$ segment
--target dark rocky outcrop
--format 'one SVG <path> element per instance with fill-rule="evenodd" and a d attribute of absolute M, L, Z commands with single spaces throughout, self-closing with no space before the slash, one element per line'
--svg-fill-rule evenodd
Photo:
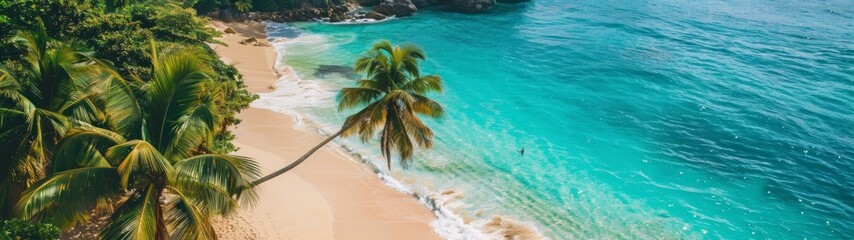
<path fill-rule="evenodd" d="M 387 16 L 394 15 L 400 17 L 405 16 L 409 16 L 417 11 L 417 6 L 409 0 L 384 0 L 383 2 L 373 8 L 373 11 Z"/>
<path fill-rule="evenodd" d="M 471 13 L 479 12 L 483 12 L 488 10 L 492 8 L 496 4 L 495 0 L 453 0 L 452 5 L 455 9 L 465 12 L 473 12 Z"/>
<path fill-rule="evenodd" d="M 240 41 L 239 43 L 245 45 L 251 44 L 255 44 L 259 42 L 257 40 L 254 36 Z"/>
<path fill-rule="evenodd" d="M 325 19 L 332 22 L 343 21 L 352 17 L 351 11 L 348 6 L 340 5 L 328 8 L 303 8 L 278 12 L 252 12 L 241 15 L 242 21 L 266 21 L 283 22 L 306 21 Z"/>
<path fill-rule="evenodd" d="M 265 41 L 265 42 L 260 41 L 253 36 L 251 37 L 240 41 L 239 44 L 245 45 L 262 46 L 271 46 L 271 44 Z"/>
<path fill-rule="evenodd" d="M 214 12 L 208 13 L 209 17 L 221 20 L 225 22 L 239 22 L 246 21 L 246 15 L 231 9 L 224 9 L 226 10 L 221 10 Z"/>
<path fill-rule="evenodd" d="M 382 1 L 383 0 L 361 0 L 360 2 L 359 0 L 359 5 L 363 6 L 368 7 L 379 5 Z"/>
<path fill-rule="evenodd" d="M 439 4 L 443 3 L 443 0 L 412 0 L 412 3 L 415 4 L 416 7 L 421 8 L 425 7 Z"/>
<path fill-rule="evenodd" d="M 471 13 L 476 13 L 488 11 L 496 5 L 496 1 L 503 3 L 517 3 L 526 2 L 531 0 L 361 0 L 357 2 L 362 6 L 373 6 L 372 12 L 359 12 L 357 4 L 344 0 L 312 0 L 303 2 L 299 8 L 274 12 L 259 12 L 241 13 L 228 8 L 208 13 L 207 16 L 227 22 L 238 21 L 264 21 L 285 22 L 308 21 L 349 22 L 361 22 L 385 19 L 389 16 L 403 17 L 412 15 L 420 8 L 438 5 L 448 6 L 448 8 L 457 11 Z M 332 7 L 326 7 L 327 2 Z"/>
<path fill-rule="evenodd" d="M 386 18 L 386 16 L 380 13 L 372 11 L 366 14 L 365 13 L 365 17 L 370 18 L 376 20 L 381 20 Z"/>

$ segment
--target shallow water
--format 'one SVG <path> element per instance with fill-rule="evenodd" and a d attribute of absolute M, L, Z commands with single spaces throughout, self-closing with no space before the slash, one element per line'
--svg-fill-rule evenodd
<path fill-rule="evenodd" d="M 710 3 L 695 1 L 609 1 L 577 2 L 546 0 L 514 5 L 500 5 L 490 13 L 474 15 L 423 10 L 416 15 L 375 24 L 335 25 L 312 23 L 268 25 L 268 30 L 283 58 L 280 64 L 287 69 L 275 93 L 266 94 L 254 105 L 297 114 L 319 124 L 326 132 L 336 131 L 346 113 L 335 112 L 335 89 L 353 85 L 357 76 L 347 71 L 357 56 L 378 39 L 388 39 L 397 44 L 414 42 L 428 53 L 423 72 L 440 74 L 446 82 L 446 94 L 433 96 L 445 105 L 449 115 L 440 122 L 428 122 L 437 134 L 434 149 L 417 152 L 414 165 L 404 170 L 397 164 L 390 175 L 410 190 L 435 199 L 447 215 L 433 226 L 448 239 L 492 238 L 496 220 L 514 219 L 552 239 L 655 238 L 798 239 L 854 239 L 854 75 L 854 1 L 825 1 L 813 3 L 755 1 L 740 0 Z M 351 150 L 382 167 L 376 143 L 360 144 L 356 138 L 343 141 Z M 515 150 L 525 147 L 527 153 L 522 157 Z"/>

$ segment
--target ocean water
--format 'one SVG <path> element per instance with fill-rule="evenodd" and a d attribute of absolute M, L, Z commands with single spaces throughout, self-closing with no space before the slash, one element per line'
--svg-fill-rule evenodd
<path fill-rule="evenodd" d="M 336 112 L 335 90 L 353 85 L 360 76 L 351 72 L 354 60 L 374 42 L 386 38 L 395 44 L 412 43 L 423 47 L 428 59 L 423 65 L 424 72 L 442 75 L 447 93 L 433 96 L 448 109 L 446 119 L 428 122 L 437 135 L 434 149 L 416 151 L 415 163 L 407 169 L 395 164 L 391 172 L 384 168 L 376 142 L 360 143 L 356 138 L 338 141 L 365 162 L 376 165 L 380 176 L 403 191 L 415 193 L 439 215 L 433 227 L 448 239 L 488 239 L 507 234 L 525 238 L 532 234 L 554 239 L 854 239 L 854 16 L 854 1 L 760 1 L 756 0 L 702 1 L 591 1 L 537 0 L 516 5 L 502 4 L 489 13 L 472 15 L 425 9 L 414 16 L 370 24 L 271 23 L 267 28 L 280 54 L 281 79 L 274 92 L 262 95 L 253 105 L 295 115 L 309 128 L 318 127 L 325 132 L 335 132 L 349 112 Z M 525 147 L 524 157 L 516 152 Z"/>

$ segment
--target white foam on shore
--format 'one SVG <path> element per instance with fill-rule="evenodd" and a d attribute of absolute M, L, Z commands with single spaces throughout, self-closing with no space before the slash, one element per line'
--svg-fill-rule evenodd
<path fill-rule="evenodd" d="M 299 109 L 309 107 L 320 107 L 326 98 L 334 98 L 334 93 L 323 90 L 320 85 L 315 82 L 303 80 L 297 77 L 295 71 L 289 67 L 283 67 L 276 70 L 280 73 L 280 78 L 274 85 L 274 90 L 268 93 L 263 93 L 259 94 L 260 98 L 250 104 L 253 107 L 267 109 L 291 115 L 296 121 L 297 127 L 305 127 L 304 117 L 296 111 Z"/>
<path fill-rule="evenodd" d="M 389 16 L 389 17 L 379 20 L 368 18 L 348 19 L 347 21 L 335 22 L 331 22 L 330 23 L 329 18 L 323 18 L 318 20 L 316 20 L 322 24 L 337 25 L 349 25 L 370 24 L 381 23 L 395 19 L 395 16 Z"/>
<path fill-rule="evenodd" d="M 338 139 L 334 142 L 338 151 L 352 160 L 364 163 L 373 170 L 384 184 L 403 193 L 413 196 L 433 213 L 436 218 L 431 224 L 435 232 L 440 236 L 446 239 L 470 239 L 474 240 L 485 239 L 539 239 L 537 238 L 515 237 L 507 238 L 504 233 L 509 232 L 502 229 L 494 229 L 498 226 L 524 227 L 526 232 L 536 232 L 535 228 L 524 224 L 505 224 L 509 218 L 498 216 L 488 218 L 466 219 L 461 213 L 465 206 L 463 194 L 456 190 L 429 190 L 425 188 L 414 190 L 391 175 L 386 169 L 385 160 L 381 158 L 375 149 L 357 142 Z M 326 136 L 330 132 L 325 130 L 336 129 L 337 125 L 330 124 L 324 125 L 305 112 L 312 108 L 321 108 L 335 102 L 336 90 L 324 88 L 321 80 L 302 79 L 294 68 L 286 65 L 280 60 L 289 46 L 296 44 L 312 44 L 311 51 L 323 51 L 329 48 L 328 39 L 321 35 L 302 33 L 293 38 L 277 37 L 269 37 L 278 54 L 275 68 L 279 78 L 271 92 L 259 94 L 260 98 L 251 103 L 252 107 L 271 110 L 276 112 L 288 114 L 294 118 L 298 129 L 311 131 L 312 129 Z M 269 34 L 272 23 L 267 23 L 267 29 Z"/>

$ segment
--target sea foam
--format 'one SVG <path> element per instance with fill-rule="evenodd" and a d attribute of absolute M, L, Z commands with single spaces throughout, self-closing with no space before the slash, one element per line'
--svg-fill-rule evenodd
<path fill-rule="evenodd" d="M 376 150 L 362 143 L 341 139 L 333 141 L 340 154 L 362 162 L 372 169 L 383 183 L 389 187 L 406 194 L 411 195 L 432 212 L 436 218 L 431 224 L 437 234 L 446 239 L 541 239 L 535 227 L 513 220 L 505 216 L 494 216 L 490 218 L 466 217 L 464 210 L 465 202 L 463 193 L 456 190 L 435 191 L 425 188 L 413 189 L 393 176 L 384 165 L 384 161 Z M 268 32 L 277 32 L 288 37 L 270 37 L 270 41 L 274 46 L 278 56 L 276 65 L 272 67 L 280 77 L 268 93 L 259 93 L 260 98 L 252 103 L 252 107 L 271 110 L 289 115 L 295 119 L 297 128 L 306 131 L 314 130 L 321 134 L 327 135 L 339 126 L 316 120 L 307 110 L 326 106 L 334 102 L 336 91 L 324 86 L 322 79 L 305 79 L 301 77 L 309 74 L 302 74 L 293 66 L 287 65 L 282 59 L 294 45 L 310 45 L 306 51 L 324 51 L 329 49 L 329 43 L 325 36 L 298 32 L 293 26 L 281 24 L 268 24 Z M 306 69 L 306 71 L 314 71 L 317 69 Z M 335 111 L 331 106 L 328 111 Z"/>

